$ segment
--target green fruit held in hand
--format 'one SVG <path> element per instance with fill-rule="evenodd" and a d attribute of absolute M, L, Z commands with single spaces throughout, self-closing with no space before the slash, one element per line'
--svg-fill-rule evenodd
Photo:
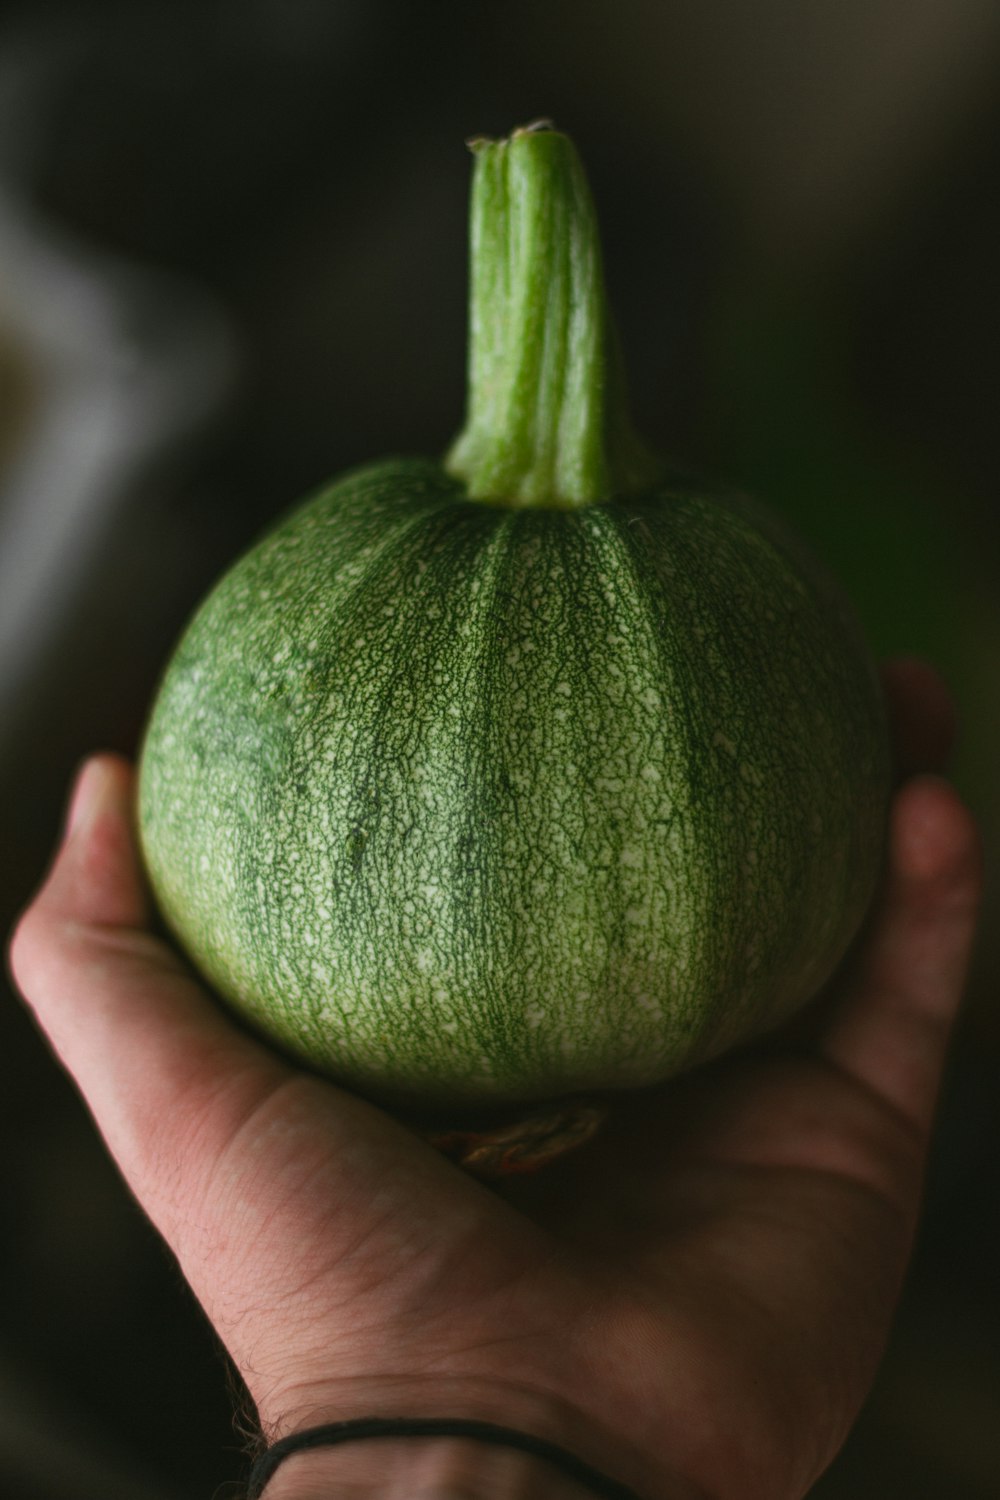
<path fill-rule="evenodd" d="M 676 483 L 631 431 L 606 312 L 596 222 L 579 161 L 565 135 L 534 129 L 476 145 L 468 423 L 445 461 L 387 461 L 339 479 L 295 511 L 230 570 L 200 608 L 169 665 L 148 729 L 141 765 L 140 832 L 156 897 L 179 941 L 211 984 L 264 1033 L 312 1065 L 375 1097 L 447 1106 L 524 1101 L 657 1082 L 776 1025 L 816 993 L 843 955 L 870 902 L 880 863 L 888 789 L 886 736 L 877 678 L 845 603 L 796 541 L 750 502 Z"/>

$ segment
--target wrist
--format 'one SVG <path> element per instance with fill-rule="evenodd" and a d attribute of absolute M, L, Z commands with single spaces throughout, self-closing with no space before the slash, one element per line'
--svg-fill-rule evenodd
<path fill-rule="evenodd" d="M 401 1484 L 407 1475 L 410 1487 L 399 1494 L 424 1500 L 477 1500 L 481 1497 L 527 1500 L 536 1493 L 551 1500 L 593 1500 L 594 1491 L 581 1484 L 572 1462 L 610 1477 L 644 1497 L 653 1494 L 668 1500 L 704 1500 L 688 1487 L 664 1488 L 662 1470 L 651 1470 L 643 1455 L 632 1452 L 620 1437 L 565 1400 L 523 1386 L 471 1378 L 439 1377 L 419 1383 L 407 1378 L 353 1380 L 295 1389 L 285 1386 L 280 1406 L 273 1400 L 261 1406 L 260 1417 L 265 1440 L 271 1447 L 310 1429 L 372 1417 L 438 1421 L 446 1419 L 506 1429 L 571 1455 L 569 1470 L 563 1473 L 541 1453 L 523 1452 L 486 1439 L 437 1434 L 368 1437 L 291 1452 L 264 1487 L 261 1500 L 301 1500 L 312 1500 L 313 1489 L 327 1500 L 342 1493 L 346 1500 L 366 1494 L 394 1495 L 383 1465 L 391 1461 Z M 418 1458 L 428 1471 L 408 1467 Z M 417 1472 L 426 1488 L 415 1487 Z"/>
<path fill-rule="evenodd" d="M 522 1384 L 475 1377 L 437 1374 L 420 1379 L 408 1376 L 350 1377 L 298 1385 L 287 1382 L 265 1397 L 252 1390 L 263 1437 L 269 1446 L 306 1429 L 377 1414 L 422 1419 L 450 1418 L 494 1423 L 523 1431 L 529 1431 L 550 1442 L 572 1448 L 580 1435 L 593 1433 L 593 1423 L 579 1414 L 572 1403 Z"/>
<path fill-rule="evenodd" d="M 265 1487 L 260 1500 L 363 1500 L 363 1496 L 384 1500 L 594 1500 L 593 1493 L 537 1455 L 487 1445 L 465 1438 L 439 1437 L 394 1437 L 291 1453 Z"/>

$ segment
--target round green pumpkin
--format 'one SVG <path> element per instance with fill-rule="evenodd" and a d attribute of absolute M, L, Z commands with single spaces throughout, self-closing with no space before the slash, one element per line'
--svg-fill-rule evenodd
<path fill-rule="evenodd" d="M 656 1082 L 777 1024 L 818 991 L 843 955 L 869 904 L 879 868 L 887 793 L 886 737 L 877 678 L 844 600 L 793 539 L 751 503 L 667 481 L 611 404 L 607 362 L 571 390 L 580 257 L 567 256 L 568 294 L 526 312 L 549 336 L 535 339 L 535 388 L 551 398 L 553 301 L 564 309 L 562 447 L 532 407 L 533 433 L 517 422 L 530 327 L 488 324 L 482 273 L 473 291 L 473 387 L 468 425 L 447 462 L 389 461 L 345 476 L 303 504 L 229 571 L 197 613 L 168 668 L 148 729 L 141 765 L 140 826 L 149 873 L 164 916 L 204 976 L 268 1036 L 318 1068 L 376 1097 L 445 1105 L 531 1100 Z M 529 131 L 482 147 L 488 177 L 473 213 L 496 215 L 499 180 L 508 216 L 536 211 L 519 186 L 518 170 L 558 202 L 561 171 L 579 197 L 579 171 L 565 137 Z M 574 449 L 564 412 L 579 413 L 579 389 L 597 391 L 597 418 L 581 420 Z M 498 417 L 497 344 L 514 370 Z M 606 349 L 603 304 L 598 301 L 598 348 Z M 504 422 L 518 442 L 492 441 Z"/>

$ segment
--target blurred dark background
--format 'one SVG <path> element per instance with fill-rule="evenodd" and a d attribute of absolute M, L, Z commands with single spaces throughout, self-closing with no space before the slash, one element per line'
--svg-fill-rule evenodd
<path fill-rule="evenodd" d="M 643 430 L 682 460 L 752 489 L 788 515 L 843 577 L 879 652 L 922 651 L 949 675 L 963 715 L 956 777 L 992 837 L 990 906 L 944 1100 L 918 1254 L 881 1376 L 849 1445 L 814 1494 L 822 1500 L 990 1500 L 1000 1493 L 1000 1068 L 997 731 L 1000 714 L 1000 509 L 997 502 L 997 353 L 1000 342 L 1000 11 L 993 0 L 686 0 L 414 5 L 403 0 L 38 0 L 0 4 L 0 779 L 3 813 L 0 924 L 7 928 L 44 869 L 74 764 L 93 747 L 134 752 L 161 664 L 191 608 L 230 557 L 301 492 L 344 466 L 391 452 L 441 451 L 462 418 L 468 137 L 549 115 L 578 139 L 603 217 L 609 276 Z M 170 1261 L 106 1161 L 84 1111 L 13 998 L 1 1006 L 0 1492 L 14 1500 L 194 1500 L 243 1472 L 221 1357 Z"/>

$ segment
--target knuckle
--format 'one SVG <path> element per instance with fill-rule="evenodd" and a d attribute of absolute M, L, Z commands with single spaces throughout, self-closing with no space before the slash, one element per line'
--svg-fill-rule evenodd
<path fill-rule="evenodd" d="M 44 919 L 40 918 L 36 905 L 32 905 L 23 912 L 13 930 L 8 949 L 8 962 L 11 973 L 22 992 L 28 998 L 27 992 L 33 987 L 33 981 L 37 972 L 39 959 L 45 947 Z"/>

